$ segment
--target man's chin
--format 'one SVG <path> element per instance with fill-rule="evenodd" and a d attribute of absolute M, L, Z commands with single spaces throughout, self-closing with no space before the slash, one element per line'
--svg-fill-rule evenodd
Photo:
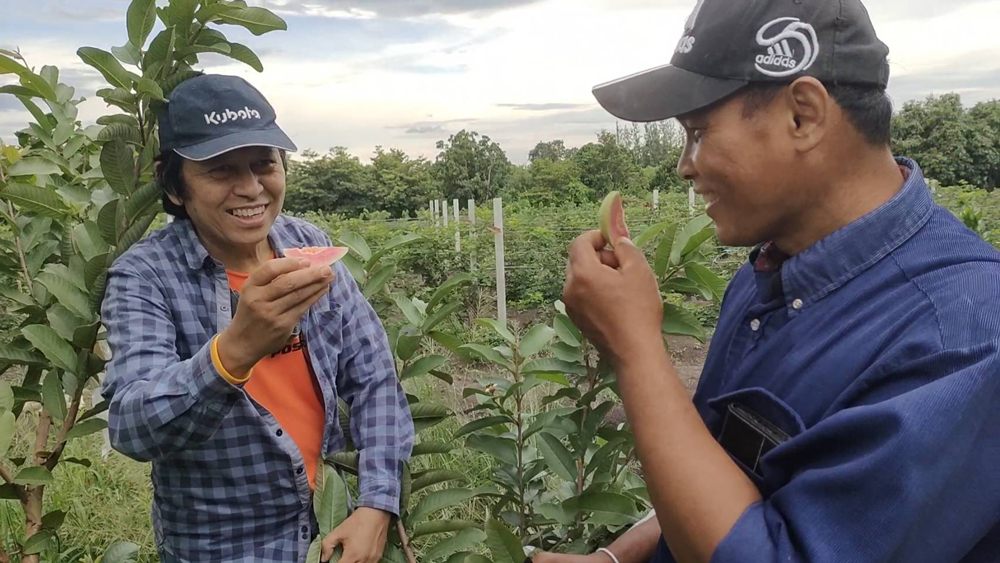
<path fill-rule="evenodd" d="M 750 233 L 741 233 L 739 230 L 728 225 L 716 223 L 716 231 L 717 238 L 720 244 L 727 247 L 753 247 L 765 241 L 756 240 L 759 238 Z"/>

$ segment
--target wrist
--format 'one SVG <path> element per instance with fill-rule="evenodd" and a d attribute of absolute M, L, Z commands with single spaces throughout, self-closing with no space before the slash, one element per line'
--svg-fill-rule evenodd
<path fill-rule="evenodd" d="M 618 558 L 609 548 L 600 548 L 590 556 L 594 563 L 620 563 Z"/>
<path fill-rule="evenodd" d="M 217 357 L 221 365 L 221 370 L 229 374 L 231 378 L 238 380 L 245 380 L 249 375 L 249 373 L 259 360 L 246 357 L 245 353 L 241 346 L 237 343 L 239 339 L 235 339 L 228 328 L 217 336 L 214 345 L 217 353 Z"/>
<path fill-rule="evenodd" d="M 387 523 L 393 516 L 393 514 L 384 510 L 372 507 L 361 506 L 356 509 L 356 512 L 370 512 L 373 517 L 377 516 L 383 518 Z"/>
<path fill-rule="evenodd" d="M 654 334 L 645 334 L 627 337 L 622 343 L 609 350 L 612 364 L 619 375 L 635 371 L 644 371 L 648 366 L 669 361 L 662 336 L 658 331 Z"/>

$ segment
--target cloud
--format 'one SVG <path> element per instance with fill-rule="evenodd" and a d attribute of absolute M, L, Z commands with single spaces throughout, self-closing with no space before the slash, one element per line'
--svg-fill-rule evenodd
<path fill-rule="evenodd" d="M 1000 67 L 995 60 L 992 68 L 981 65 L 964 66 L 964 56 L 953 60 L 951 64 L 946 64 L 929 71 L 904 75 L 890 80 L 889 93 L 896 103 L 897 109 L 901 108 L 903 103 L 910 100 L 922 100 L 931 95 L 940 95 L 953 92 L 960 94 L 964 105 L 972 105 L 976 103 L 1000 98 Z"/>
<path fill-rule="evenodd" d="M 989 3 L 996 0 L 910 0 L 890 2 L 883 0 L 870 0 L 864 3 L 872 18 L 878 31 L 880 22 L 885 22 L 905 20 L 923 20 L 937 17 L 978 4 Z"/>
<path fill-rule="evenodd" d="M 445 134 L 447 132 L 443 125 L 440 124 L 436 125 L 414 125 L 406 130 L 406 135 L 430 135 Z"/>
<path fill-rule="evenodd" d="M 64 0 L 30 0 L 30 10 L 24 8 L 29 3 L 22 0 L 0 0 L 0 9 L 6 13 L 15 12 L 17 16 L 32 19 L 36 21 L 50 23 L 55 22 L 64 23 L 124 21 L 128 3 L 114 0 L 86 0 L 86 2 L 68 2 Z"/>
<path fill-rule="evenodd" d="M 362 0 L 306 0 L 256 0 L 255 4 L 271 8 L 284 13 L 303 15 L 318 15 L 337 18 L 368 18 L 372 17 L 403 18 L 439 15 L 490 13 L 535 3 L 542 0 Z"/>
<path fill-rule="evenodd" d="M 513 109 L 516 111 L 540 111 L 567 110 L 585 108 L 594 104 L 570 103 L 501 103 L 495 106 L 500 107 Z"/>

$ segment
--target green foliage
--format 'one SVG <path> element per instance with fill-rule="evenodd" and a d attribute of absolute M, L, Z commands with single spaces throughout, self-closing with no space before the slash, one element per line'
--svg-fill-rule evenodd
<path fill-rule="evenodd" d="M 370 165 L 365 165 L 340 146 L 322 156 L 310 151 L 303 152 L 304 161 L 294 161 L 290 167 L 284 209 L 289 212 L 302 213 L 311 211 L 344 213 L 356 216 L 370 210 L 383 210 L 394 216 L 406 216 L 414 211 L 423 209 L 429 200 L 440 196 L 440 187 L 432 172 L 432 165 L 424 159 L 411 159 L 401 151 L 393 149 L 387 152 L 378 146 Z"/>
<path fill-rule="evenodd" d="M 471 198 L 482 202 L 493 198 L 505 190 L 511 174 L 511 164 L 506 154 L 501 147 L 487 136 L 481 136 L 477 133 L 463 130 L 449 137 L 448 141 L 439 141 L 436 148 L 441 151 L 434 164 L 434 173 L 441 185 L 442 194 L 449 200 L 456 198 L 463 202 Z"/>
<path fill-rule="evenodd" d="M 18 146 L 0 146 L 0 220 L 4 237 L 0 240 L 0 280 L 6 282 L 2 293 L 5 308 L 16 321 L 0 345 L 0 374 L 16 366 L 14 403 L 0 408 L 0 467 L 18 467 L 8 491 L 24 503 L 24 537 L 17 540 L 25 561 L 34 561 L 59 541 L 57 529 L 66 516 L 41 515 L 45 486 L 52 484 L 68 443 L 104 429 L 105 421 L 79 414 L 85 388 L 97 380 L 106 360 L 99 352 L 101 308 L 108 266 L 146 233 L 160 211 L 160 195 L 153 181 L 153 157 L 158 153 L 155 108 L 175 85 L 197 74 L 192 68 L 201 52 L 233 53 L 223 34 L 209 27 L 221 23 L 243 26 L 256 34 L 284 27 L 284 21 L 263 8 L 248 8 L 241 2 L 209 0 L 173 0 L 158 9 L 154 0 L 132 0 L 125 17 L 129 43 L 109 50 L 88 46 L 79 48 L 78 57 L 102 76 L 109 87 L 98 90 L 96 95 L 120 110 L 99 119 L 96 126 L 83 128 L 77 118 L 80 99 L 73 88 L 59 81 L 59 70 L 47 65 L 37 72 L 27 66 L 18 51 L 0 53 L 0 72 L 17 76 L 20 85 L 4 87 L 0 94 L 13 94 L 35 119 L 17 134 Z M 7 457 L 9 444 L 22 432 L 34 434 L 33 447 L 19 463 Z M 122 544 L 106 552 L 105 561 L 129 561 L 135 556 L 133 546 Z M 146 46 L 157 16 L 169 27 Z M 257 57 L 244 47 L 235 56 L 259 68 Z M 27 421 L 27 403 L 42 403 L 40 415 Z M 195 23 L 195 12 L 200 8 L 207 11 Z M 9 397 L 5 387 L 0 397 Z"/>
<path fill-rule="evenodd" d="M 645 190 L 640 169 L 631 151 L 620 142 L 617 136 L 608 132 L 601 132 L 598 143 L 592 143 L 582 146 L 574 157 L 580 167 L 582 183 L 589 187 L 595 194 L 598 199 L 613 191 L 619 191 L 625 194 L 637 195 Z"/>
<path fill-rule="evenodd" d="M 924 101 L 907 102 L 892 121 L 894 153 L 913 158 L 920 164 L 925 175 L 947 185 L 955 185 L 962 181 L 991 190 L 1000 185 L 1000 100 L 980 103 L 970 109 L 963 107 L 959 94 L 947 94 L 939 97 L 931 96 Z"/>

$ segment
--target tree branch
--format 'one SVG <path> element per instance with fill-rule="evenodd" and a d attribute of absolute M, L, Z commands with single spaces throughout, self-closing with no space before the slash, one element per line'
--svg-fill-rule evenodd
<path fill-rule="evenodd" d="M 14 238 L 16 251 L 18 256 L 23 275 L 24 276 L 29 294 L 32 292 L 33 286 L 32 281 L 27 268 L 24 252 L 21 246 L 20 237 L 16 236 Z M 16 212 L 12 202 L 8 200 L 8 206 L 12 220 L 16 220 Z M 7 181 L 1 166 L 0 169 L 0 183 L 6 184 Z"/>
<path fill-rule="evenodd" d="M 34 465 L 42 465 L 43 462 L 40 454 L 44 451 L 48 441 L 51 425 L 51 417 L 43 405 L 43 407 L 40 412 L 40 416 L 37 431 L 34 452 Z"/>
<path fill-rule="evenodd" d="M 400 542 L 408 563 L 416 563 L 416 559 L 414 554 L 410 545 L 409 539 L 405 531 L 405 528 L 401 520 L 397 520 L 397 532 L 400 538 Z"/>
<path fill-rule="evenodd" d="M 78 387 L 75 393 L 63 424 L 56 436 L 55 447 L 52 453 L 44 464 L 47 470 L 52 471 L 59 460 L 64 450 L 66 443 L 66 436 L 75 424 L 76 418 L 82 401 L 83 387 L 82 383 Z"/>

